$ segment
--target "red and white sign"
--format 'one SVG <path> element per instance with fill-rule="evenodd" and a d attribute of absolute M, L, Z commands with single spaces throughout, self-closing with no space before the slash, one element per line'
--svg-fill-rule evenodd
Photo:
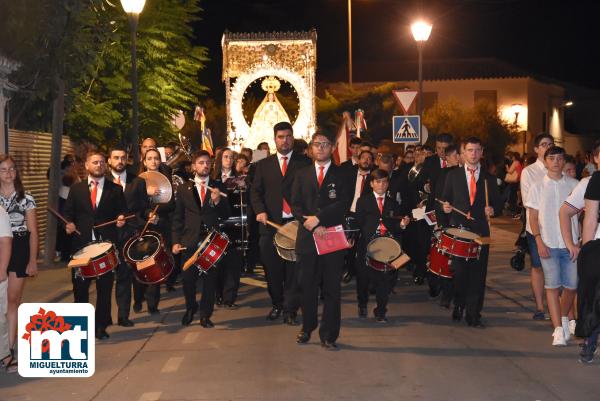
<path fill-rule="evenodd" d="M 403 114 L 408 114 L 409 110 L 417 95 L 419 91 L 409 90 L 393 90 L 392 92 L 398 104 L 401 108 L 403 110 Z"/>

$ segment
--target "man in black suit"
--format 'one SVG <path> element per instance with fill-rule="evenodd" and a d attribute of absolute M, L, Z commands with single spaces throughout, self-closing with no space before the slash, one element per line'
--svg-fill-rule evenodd
<path fill-rule="evenodd" d="M 361 152 L 361 148 L 362 140 L 358 137 L 351 137 L 349 143 L 349 149 L 351 153 L 351 158 L 341 163 L 340 167 L 346 168 L 350 168 L 358 165 L 359 161 L 359 155 Z"/>
<path fill-rule="evenodd" d="M 149 201 L 145 181 L 134 174 L 126 170 L 127 156 L 126 149 L 119 147 L 113 147 L 109 153 L 108 164 L 110 168 L 110 173 L 107 178 L 121 187 L 124 193 L 127 209 L 131 213 L 135 214 L 134 218 L 129 220 L 119 234 L 118 248 L 123 252 L 126 241 L 136 234 L 136 231 L 141 231 L 146 222 L 145 217 L 149 215 Z M 134 278 L 132 268 L 121 258 L 120 263 L 115 272 L 116 277 L 115 290 L 115 296 L 118 308 L 118 325 L 126 327 L 130 327 L 135 324 L 129 319 L 131 304 L 133 284 Z"/>
<path fill-rule="evenodd" d="M 192 166 L 195 173 L 194 181 L 179 186 L 175 212 L 173 216 L 172 229 L 173 254 L 179 254 L 184 246 L 182 261 L 187 261 L 196 251 L 199 243 L 211 229 L 218 228 L 219 219 L 227 218 L 230 214 L 229 204 L 221 199 L 220 193 L 225 190 L 217 182 L 210 180 L 209 175 L 211 164 L 210 154 L 206 151 L 202 150 L 194 153 L 192 157 Z M 200 306 L 200 323 L 205 328 L 211 328 L 215 326 L 210 319 L 214 310 L 216 278 L 218 266 L 213 266 L 206 274 L 202 274 L 204 282 Z M 196 284 L 201 272 L 195 265 L 182 272 L 184 293 L 186 304 L 186 311 L 182 319 L 182 325 L 186 326 L 190 324 L 198 307 L 196 299 Z M 208 185 L 213 189 L 207 189 Z"/>
<path fill-rule="evenodd" d="M 66 226 L 66 232 L 70 235 L 79 230 L 80 234 L 73 235 L 72 242 L 74 250 L 79 250 L 92 241 L 102 240 L 118 244 L 118 228 L 124 227 L 125 222 L 126 202 L 121 188 L 105 178 L 106 165 L 104 155 L 97 151 L 90 151 L 86 157 L 85 166 L 88 173 L 87 179 L 73 185 L 70 190 L 64 209 L 64 217 L 69 222 Z M 112 324 L 111 313 L 111 297 L 114 275 L 112 270 L 96 278 L 97 297 L 95 314 L 96 318 L 96 337 L 100 339 L 109 338 L 105 328 Z M 89 303 L 89 286 L 92 279 L 85 279 L 77 276 L 73 270 L 72 278 L 74 297 L 74 301 L 78 303 Z M 117 219 L 117 224 L 94 229 L 93 226 L 102 223 Z"/>
<path fill-rule="evenodd" d="M 370 173 L 369 189 L 358 199 L 356 207 L 356 221 L 361 230 L 361 236 L 358 242 L 358 257 L 356 261 L 357 283 L 358 317 L 367 318 L 367 304 L 369 296 L 369 284 L 373 285 L 376 291 L 377 306 L 373 311 L 378 323 L 387 323 L 386 313 L 389 294 L 396 276 L 391 272 L 381 272 L 367 266 L 365 262 L 367 246 L 374 237 L 390 234 L 397 238 L 410 221 L 408 215 L 401 220 L 391 218 L 400 216 L 400 206 L 390 195 L 388 191 L 389 183 L 389 175 L 387 171 L 381 169 L 377 169 Z"/>
<path fill-rule="evenodd" d="M 297 265 L 299 272 L 299 281 L 302 294 L 302 306 L 303 322 L 302 329 L 297 337 L 297 343 L 302 344 L 309 342 L 312 331 L 318 327 L 318 288 L 322 284 L 323 310 L 319 333 L 321 344 L 324 348 L 331 350 L 337 349 L 336 341 L 339 335 L 341 314 L 341 278 L 346 250 L 341 250 L 318 256 L 313 235 L 326 237 L 327 228 L 343 224 L 345 214 L 349 208 L 352 196 L 346 173 L 332 162 L 331 157 L 335 144 L 335 137 L 324 133 L 315 133 L 312 137 L 311 145 L 314 162 L 298 171 L 293 184 L 292 195 L 292 211 L 294 218 L 300 222 L 296 243 Z"/>
<path fill-rule="evenodd" d="M 367 150 L 360 151 L 357 165 L 347 167 L 348 173 L 348 182 L 351 186 L 354 182 L 353 199 L 348 214 L 347 219 L 352 225 L 355 219 L 356 205 L 359 197 L 366 193 L 370 192 L 371 188 L 369 183 L 370 181 L 370 174 L 373 162 L 373 156 L 371 152 Z M 348 250 L 345 260 L 345 273 L 342 280 L 348 284 L 357 273 L 355 265 L 356 259 L 357 241 L 355 241 L 354 246 Z M 352 226 L 347 228 L 355 229 L 356 227 Z"/>
<path fill-rule="evenodd" d="M 488 217 L 501 213 L 503 205 L 496 183 L 496 177 L 484 170 L 480 163 L 483 151 L 481 140 L 476 137 L 465 138 L 463 159 L 465 163 L 464 167 L 449 171 L 447 175 L 443 193 L 444 204 L 443 209 L 446 214 L 451 213 L 449 223 L 454 226 L 460 225 L 477 234 L 489 238 L 490 232 Z M 463 312 L 466 308 L 466 320 L 469 326 L 476 327 L 483 327 L 481 320 L 481 311 L 483 306 L 489 251 L 489 245 L 482 245 L 479 258 L 467 260 L 459 257 L 452 257 L 452 266 L 454 270 L 455 300 L 455 307 L 452 316 L 454 320 L 458 321 L 462 318 Z M 468 219 L 453 210 L 452 207 L 469 214 L 472 219 Z M 486 206 L 486 181 L 490 206 Z"/>
<path fill-rule="evenodd" d="M 310 164 L 310 160 L 303 155 L 295 153 L 292 149 L 294 141 L 292 125 L 287 122 L 280 122 L 274 126 L 274 138 L 276 149 L 276 153 L 258 162 L 256 168 L 251 190 L 251 204 L 257 220 L 261 224 L 259 243 L 261 259 L 264 265 L 268 288 L 272 303 L 272 308 L 267 317 L 268 321 L 278 319 L 283 311 L 285 324 L 295 325 L 297 311 L 300 306 L 300 301 L 297 293 L 296 276 L 297 267 L 295 263 L 285 260 L 278 255 L 273 244 L 273 238 L 276 231 L 270 226 L 266 225 L 267 220 L 281 225 L 289 223 L 294 219 L 291 208 L 292 186 L 296 172 L 301 168 Z"/>

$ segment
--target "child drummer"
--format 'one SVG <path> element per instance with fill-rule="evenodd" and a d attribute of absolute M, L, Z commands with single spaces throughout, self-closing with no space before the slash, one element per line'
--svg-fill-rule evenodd
<path fill-rule="evenodd" d="M 370 173 L 370 183 L 372 190 L 362 195 L 358 200 L 356 206 L 356 221 L 361 230 L 361 235 L 358 243 L 356 263 L 357 279 L 358 314 L 360 318 L 366 318 L 370 282 L 376 289 L 376 296 L 377 306 L 374 310 L 374 314 L 378 323 L 387 323 L 386 313 L 389 295 L 392 285 L 392 281 L 396 276 L 391 265 L 389 271 L 379 271 L 367 266 L 366 260 L 367 246 L 375 237 L 390 236 L 398 240 L 401 230 L 405 229 L 410 221 L 409 216 L 399 219 L 400 213 L 400 205 L 388 194 L 389 178 L 388 172 L 379 168 Z"/>

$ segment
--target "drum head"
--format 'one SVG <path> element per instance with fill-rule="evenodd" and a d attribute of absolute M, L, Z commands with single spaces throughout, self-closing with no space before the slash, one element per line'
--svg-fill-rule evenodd
<path fill-rule="evenodd" d="M 289 238 L 293 235 L 288 236 L 283 234 L 279 232 L 276 232 L 274 238 L 275 245 L 284 249 L 295 249 L 296 239 Z M 285 230 L 283 231 L 290 233 L 297 231 L 299 225 L 298 221 L 294 220 L 284 225 Z"/>
<path fill-rule="evenodd" d="M 154 255 L 157 251 L 160 246 L 160 242 L 159 238 L 151 234 L 146 234 L 141 238 L 139 238 L 130 243 L 130 245 L 127 251 L 127 255 L 131 260 L 136 261 L 142 261 Z"/>
<path fill-rule="evenodd" d="M 379 237 L 372 240 L 367 246 L 367 252 L 368 256 L 375 260 L 383 263 L 387 263 L 394 260 L 399 257 L 402 253 L 401 248 L 397 241 L 391 238 L 387 237 Z"/>
<path fill-rule="evenodd" d="M 480 238 L 480 236 L 474 233 L 464 229 L 452 227 L 453 228 L 448 228 L 444 231 L 455 238 L 460 238 L 470 240 L 472 241 L 476 239 Z"/>
<path fill-rule="evenodd" d="M 110 250 L 113 244 L 109 242 L 98 242 L 94 243 L 91 243 L 85 246 L 76 252 L 72 257 L 78 259 L 81 258 L 88 258 L 92 259 L 105 253 Z"/>

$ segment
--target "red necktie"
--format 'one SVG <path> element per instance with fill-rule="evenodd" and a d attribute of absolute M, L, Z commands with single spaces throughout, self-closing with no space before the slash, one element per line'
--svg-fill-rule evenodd
<path fill-rule="evenodd" d="M 201 203 L 203 206 L 206 195 L 206 186 L 205 181 L 201 181 L 200 188 Z"/>
<path fill-rule="evenodd" d="M 287 161 L 288 157 L 284 155 L 281 159 L 283 160 L 281 170 L 282 176 L 286 176 L 287 166 L 288 168 Z M 283 202 L 282 209 L 285 214 L 291 214 L 291 209 L 288 203 L 285 198 L 283 198 Z"/>
<path fill-rule="evenodd" d="M 476 169 L 467 168 L 470 173 L 469 189 L 470 195 L 470 204 L 473 205 L 475 199 L 476 193 L 476 180 L 475 175 Z"/>
<path fill-rule="evenodd" d="M 122 183 L 120 179 L 120 176 L 117 176 L 114 181 L 117 184 L 122 187 Z"/>
<path fill-rule="evenodd" d="M 324 178 L 324 166 L 319 166 L 318 184 L 319 188 L 321 188 Z"/>
<path fill-rule="evenodd" d="M 442 168 L 446 168 L 447 166 L 447 162 L 446 160 L 442 160 Z"/>
<path fill-rule="evenodd" d="M 92 185 L 91 194 L 91 201 L 92 209 L 95 210 L 96 208 L 97 188 L 98 184 L 99 183 L 94 180 L 92 180 L 91 185 Z"/>
<path fill-rule="evenodd" d="M 363 173 L 362 178 L 360 192 L 361 195 L 364 189 L 365 184 L 367 175 Z"/>
<path fill-rule="evenodd" d="M 385 199 L 381 196 L 378 196 L 377 198 L 380 215 L 383 216 L 383 199 Z M 382 218 L 380 218 L 379 230 L 381 235 L 385 235 L 387 231 L 387 230 L 383 223 Z"/>

